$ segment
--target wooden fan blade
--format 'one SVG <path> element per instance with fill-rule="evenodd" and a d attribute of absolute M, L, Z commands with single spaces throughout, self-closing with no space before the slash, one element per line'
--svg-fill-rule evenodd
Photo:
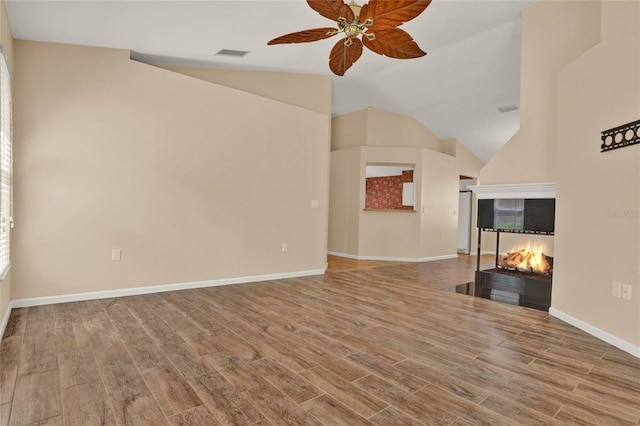
<path fill-rule="evenodd" d="M 333 48 L 331 51 L 330 56 L 329 66 L 333 73 L 339 76 L 343 76 L 348 69 L 359 59 L 363 52 L 362 42 L 357 38 L 352 38 L 353 43 L 349 46 L 345 46 L 344 43 L 345 39 L 340 40 Z"/>
<path fill-rule="evenodd" d="M 308 5 L 321 15 L 333 21 L 337 21 L 341 17 L 345 18 L 349 22 L 353 22 L 355 18 L 353 12 L 349 6 L 345 4 L 343 0 L 307 0 Z"/>
<path fill-rule="evenodd" d="M 331 37 L 336 34 L 336 28 L 318 28 L 316 29 L 306 30 L 288 34 L 278 37 L 268 42 L 268 45 L 292 43 L 301 43 L 317 41 Z"/>
<path fill-rule="evenodd" d="M 360 14 L 360 22 L 364 22 L 367 19 L 373 19 L 373 25 L 370 29 L 371 32 L 394 28 L 413 19 L 422 13 L 430 4 L 432 0 L 370 0 L 368 4 L 363 7 Z"/>
<path fill-rule="evenodd" d="M 399 59 L 408 59 L 420 57 L 426 55 L 426 52 L 422 51 L 417 44 L 408 33 L 403 30 L 395 28 L 375 32 L 376 36 L 374 40 L 369 40 L 363 36 L 363 42 L 364 46 L 376 53 L 386 56 Z"/>
<path fill-rule="evenodd" d="M 369 13 L 368 8 L 369 10 L 369 4 L 367 3 L 362 6 L 360 11 L 359 20 L 362 23 L 364 23 L 366 18 Z"/>

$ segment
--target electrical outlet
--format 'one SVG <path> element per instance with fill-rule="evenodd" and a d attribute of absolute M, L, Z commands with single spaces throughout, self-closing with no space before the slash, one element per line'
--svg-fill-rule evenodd
<path fill-rule="evenodd" d="M 629 284 L 624 284 L 623 282 L 622 287 L 622 298 L 627 300 L 631 300 L 631 290 L 632 292 L 631 285 Z"/>
<path fill-rule="evenodd" d="M 319 207 L 319 201 L 317 200 L 311 200 L 311 208 L 314 209 L 318 209 Z"/>
<path fill-rule="evenodd" d="M 121 259 L 121 250 L 119 249 L 112 249 L 112 261 L 120 261 Z"/>
<path fill-rule="evenodd" d="M 289 243 L 285 242 L 283 243 L 282 244 L 282 252 L 284 253 L 288 251 L 288 244 Z"/>
<path fill-rule="evenodd" d="M 620 298 L 621 296 L 621 290 L 622 286 L 621 282 L 615 281 L 613 281 L 612 286 L 612 295 L 615 297 Z"/>

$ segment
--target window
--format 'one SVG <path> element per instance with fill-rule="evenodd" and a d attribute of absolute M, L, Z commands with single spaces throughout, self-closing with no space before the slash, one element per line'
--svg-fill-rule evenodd
<path fill-rule="evenodd" d="M 494 229 L 507 230 L 523 230 L 524 220 L 524 207 L 525 203 L 524 199 L 496 199 L 494 202 Z"/>
<path fill-rule="evenodd" d="M 12 225 L 12 114 L 11 89 L 10 75 L 5 57 L 3 53 L 0 57 L 0 168 L 0 280 L 4 278 L 8 272 L 10 265 L 9 249 L 10 247 L 10 229 Z"/>

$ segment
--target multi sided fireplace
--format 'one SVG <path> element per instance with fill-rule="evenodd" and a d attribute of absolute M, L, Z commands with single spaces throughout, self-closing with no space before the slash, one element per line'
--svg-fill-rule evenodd
<path fill-rule="evenodd" d="M 475 276 L 474 295 L 502 302 L 548 311 L 551 304 L 551 293 L 553 270 L 553 258 L 544 253 L 544 248 L 530 242 L 523 247 L 512 250 L 505 255 L 500 254 L 500 236 L 505 233 L 525 235 L 534 239 L 538 236 L 544 235 L 553 236 L 555 229 L 555 184 L 523 184 L 521 185 L 496 185 L 471 187 L 478 197 L 477 225 L 478 229 L 478 258 Z M 484 231 L 495 235 L 496 245 L 495 268 L 480 270 L 481 244 Z"/>

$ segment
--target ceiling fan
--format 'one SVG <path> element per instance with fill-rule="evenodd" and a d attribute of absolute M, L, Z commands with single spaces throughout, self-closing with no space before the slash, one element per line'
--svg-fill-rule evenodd
<path fill-rule="evenodd" d="M 305 30 L 284 35 L 269 41 L 267 45 L 311 42 L 328 38 L 338 34 L 344 34 L 345 38 L 337 42 L 331 51 L 329 59 L 329 67 L 334 74 L 341 76 L 359 59 L 363 52 L 363 46 L 378 54 L 400 59 L 407 59 L 420 57 L 426 55 L 408 33 L 397 27 L 421 14 L 431 2 L 431 0 L 372 0 L 360 7 L 352 0 L 348 5 L 342 0 L 307 0 L 308 5 L 321 15 L 329 19 L 337 22 L 337 28 L 328 27 Z"/>

